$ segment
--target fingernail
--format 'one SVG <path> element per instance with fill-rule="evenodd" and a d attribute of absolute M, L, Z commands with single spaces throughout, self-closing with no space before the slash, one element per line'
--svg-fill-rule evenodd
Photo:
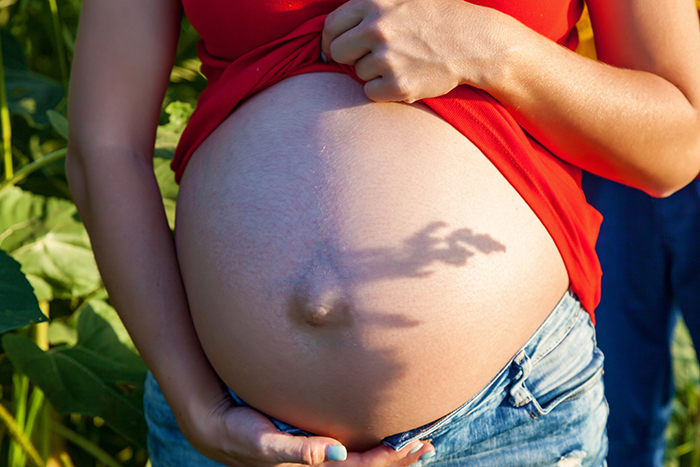
<path fill-rule="evenodd" d="M 423 462 L 419 460 L 420 461 L 415 462 L 415 463 L 410 465 L 409 467 L 421 467 L 423 466 Z"/>
<path fill-rule="evenodd" d="M 424 443 L 420 443 L 410 451 L 409 454 L 413 454 L 419 451 L 424 445 Z"/>
<path fill-rule="evenodd" d="M 424 461 L 428 460 L 432 458 L 436 455 L 436 453 L 433 449 L 433 451 L 430 451 L 421 456 L 420 461 Z"/>
<path fill-rule="evenodd" d="M 325 62 L 323 63 L 328 63 L 328 61 L 324 53 L 322 51 L 321 53 L 321 59 Z"/>
<path fill-rule="evenodd" d="M 347 459 L 347 451 L 345 447 L 341 445 L 332 445 L 327 447 L 326 454 L 326 459 L 329 461 L 343 461 Z"/>

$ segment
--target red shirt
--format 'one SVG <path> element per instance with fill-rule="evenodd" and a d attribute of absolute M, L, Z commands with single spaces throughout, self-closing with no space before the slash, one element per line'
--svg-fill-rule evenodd
<path fill-rule="evenodd" d="M 208 79 L 208 85 L 199 98 L 198 106 L 181 138 L 172 165 L 178 182 L 192 153 L 244 99 L 290 76 L 315 72 L 342 72 L 357 78 L 352 67 L 320 61 L 320 42 L 325 16 L 344 2 L 339 0 L 182 0 L 187 17 L 203 38 L 197 46 L 203 73 Z M 529 205 L 551 235 L 561 254 L 569 275 L 572 289 L 591 316 L 600 298 L 600 267 L 594 248 L 602 216 L 586 202 L 580 186 L 581 170 L 556 157 L 524 131 L 504 107 L 487 93 L 469 86 L 459 86 L 445 96 L 422 100 L 468 138 L 482 151 Z M 539 33 L 572 50 L 578 43 L 576 25 L 583 8 L 582 0 L 476 0 L 471 2 L 494 8 L 512 16 Z"/>

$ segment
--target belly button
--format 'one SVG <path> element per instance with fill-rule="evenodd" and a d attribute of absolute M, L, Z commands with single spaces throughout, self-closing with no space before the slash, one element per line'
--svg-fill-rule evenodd
<path fill-rule="evenodd" d="M 314 254 L 293 282 L 288 312 L 291 321 L 306 328 L 329 328 L 350 327 L 352 323 L 351 301 L 347 281 L 337 265 L 334 242 L 326 241 L 319 241 L 315 248 Z"/>
<path fill-rule="evenodd" d="M 342 292 L 334 287 L 333 287 L 313 293 L 309 293 L 309 288 L 295 291 L 290 311 L 295 322 L 316 328 L 330 328 L 345 327 L 350 325 L 351 317 L 349 309 L 349 305 Z"/>
<path fill-rule="evenodd" d="M 315 326 L 322 326 L 326 321 L 329 314 L 330 310 L 327 306 L 314 304 L 308 304 L 307 313 L 308 313 L 307 320 L 308 324 Z"/>

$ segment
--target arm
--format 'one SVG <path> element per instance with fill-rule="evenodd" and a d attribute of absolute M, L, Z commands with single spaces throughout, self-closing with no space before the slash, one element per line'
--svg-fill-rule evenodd
<path fill-rule="evenodd" d="M 324 52 L 338 62 L 355 64 L 359 76 L 367 81 L 366 92 L 371 99 L 409 101 L 444 94 L 460 83 L 484 89 L 506 105 L 524 128 L 557 155 L 589 171 L 641 189 L 655 196 L 666 196 L 690 182 L 700 171 L 700 34 L 695 6 L 691 0 L 650 0 L 588 0 L 601 63 L 583 58 L 543 37 L 503 13 L 457 0 L 441 0 L 430 5 L 422 0 L 351 0 L 327 18 L 323 41 Z"/>
<path fill-rule="evenodd" d="M 239 466 L 272 466 L 285 462 L 319 464 L 325 460 L 327 446 L 340 444 L 333 439 L 296 437 L 280 433 L 266 417 L 251 409 L 231 407 L 231 398 L 208 361 L 194 330 L 177 261 L 173 238 L 168 226 L 152 165 L 153 150 L 160 109 L 174 58 L 182 13 L 179 0 L 84 0 L 77 40 L 69 93 L 70 135 L 66 168 L 75 202 L 88 230 L 97 262 L 111 298 L 138 349 L 157 380 L 183 432 L 194 446 L 208 456 L 224 464 Z M 397 454 L 384 446 L 362 454 L 350 453 L 346 465 L 385 466 L 397 461 L 402 466 L 412 463 L 429 450 L 428 445 L 416 453 L 408 454 L 417 442 Z"/>
<path fill-rule="evenodd" d="M 165 219 L 160 195 L 152 169 L 152 155 L 161 102 L 165 92 L 178 38 L 181 12 L 178 2 L 172 0 L 132 1 L 92 0 L 83 3 L 70 85 L 69 101 L 70 135 L 66 168 L 74 199 L 90 235 L 97 262 L 111 298 L 139 350 L 159 382 L 185 433 L 196 438 L 195 416 L 207 408 L 202 406 L 207 399 L 225 401 L 224 389 L 203 353 L 192 326 L 176 259 L 173 240 Z M 201 396 L 187 400 L 188 394 Z"/>

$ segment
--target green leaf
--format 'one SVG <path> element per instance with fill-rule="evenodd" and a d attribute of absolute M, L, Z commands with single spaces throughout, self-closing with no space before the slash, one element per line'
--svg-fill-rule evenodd
<path fill-rule="evenodd" d="M 164 207 L 169 226 L 171 231 L 174 231 L 175 227 L 176 203 L 175 201 L 165 198 L 163 198 Z"/>
<path fill-rule="evenodd" d="M 65 139 L 68 140 L 68 121 L 66 117 L 60 113 L 53 110 L 48 110 L 47 115 L 51 125 L 57 133 Z"/>
<path fill-rule="evenodd" d="M 85 318 L 81 312 L 78 317 L 76 325 L 78 332 L 85 334 L 87 330 L 95 328 L 95 319 L 91 318 L 93 314 L 107 323 L 119 342 L 135 353 L 138 353 L 126 329 L 114 308 L 105 301 L 100 299 L 91 299 L 87 304 L 85 309 L 89 310 Z"/>
<path fill-rule="evenodd" d="M 39 239 L 18 249 L 13 253 L 13 257 L 22 264 L 24 272 L 29 276 L 33 276 L 46 282 L 51 286 L 54 297 L 67 299 L 81 297 L 88 295 L 100 286 L 101 280 L 83 225 L 71 222 L 67 222 L 58 225 L 45 235 Z"/>
<path fill-rule="evenodd" d="M 178 143 L 181 135 L 194 110 L 190 103 L 176 101 L 171 103 L 165 108 L 165 112 L 169 117 L 169 122 L 164 125 L 158 126 L 157 131 L 155 148 L 156 146 L 155 156 L 161 158 L 171 160 Z"/>
<path fill-rule="evenodd" d="M 138 445 L 145 446 L 146 429 L 142 405 L 143 383 L 147 367 L 134 351 L 122 343 L 110 323 L 88 306 L 82 311 L 78 320 L 78 343 L 72 347 L 59 347 L 44 352 L 28 339 L 12 334 L 3 337 L 2 344 L 12 364 L 28 376 L 32 382 L 43 390 L 56 410 L 62 414 L 77 413 L 92 417 L 99 416 L 114 430 Z"/>
<path fill-rule="evenodd" d="M 21 45 L 13 34 L 9 32 L 9 28 L 3 28 L 0 32 L 2 43 L 3 64 L 5 69 L 24 70 L 28 70 L 29 68 Z"/>
<path fill-rule="evenodd" d="M 101 286 L 101 280 L 84 226 L 77 218 L 76 207 L 68 201 L 31 194 L 15 187 L 11 187 L 0 192 L 0 247 L 11 254 L 22 266 L 23 271 L 41 299 L 63 298 L 67 299 L 86 296 Z"/>
<path fill-rule="evenodd" d="M 5 74 L 9 113 L 24 117 L 31 127 L 45 127 L 50 123 L 46 112 L 56 107 L 64 97 L 64 90 L 61 83 L 44 76 L 25 70 L 6 69 Z"/>
<path fill-rule="evenodd" d="M 53 289 L 49 283 L 41 278 L 35 276 L 29 275 L 31 276 L 26 276 L 26 278 L 32 287 L 35 295 L 38 301 L 44 301 L 48 302 L 54 299 Z"/>
<path fill-rule="evenodd" d="M 0 250 L 0 334 L 36 322 L 46 321 L 46 318 L 41 311 L 30 284 L 20 270 L 20 265 L 4 252 Z"/>
<path fill-rule="evenodd" d="M 163 198 L 163 202 L 170 229 L 174 231 L 175 225 L 176 201 L 179 187 L 175 181 L 174 174 L 169 166 L 170 161 L 159 157 L 153 157 L 154 169 L 157 181 Z"/>
<path fill-rule="evenodd" d="M 77 213 L 74 204 L 68 201 L 55 198 L 49 198 L 28 192 L 16 187 L 8 187 L 0 192 L 0 247 L 6 251 L 10 252 L 45 235 L 59 224 L 73 220 Z"/>
<path fill-rule="evenodd" d="M 153 163 L 154 165 L 154 170 L 158 184 L 160 188 L 162 197 L 168 199 L 175 201 L 177 198 L 179 187 L 175 181 L 174 172 L 169 168 L 170 160 L 164 159 L 165 158 L 154 157 Z"/>
<path fill-rule="evenodd" d="M 52 321 L 49 326 L 48 331 L 48 341 L 51 346 L 64 345 L 72 346 L 77 344 L 78 338 L 77 330 L 74 328 L 60 321 Z"/>
<path fill-rule="evenodd" d="M 164 112 L 169 115 L 169 122 L 162 127 L 165 129 L 180 134 L 182 133 L 194 111 L 192 105 L 186 102 L 177 101 L 169 103 Z"/>

